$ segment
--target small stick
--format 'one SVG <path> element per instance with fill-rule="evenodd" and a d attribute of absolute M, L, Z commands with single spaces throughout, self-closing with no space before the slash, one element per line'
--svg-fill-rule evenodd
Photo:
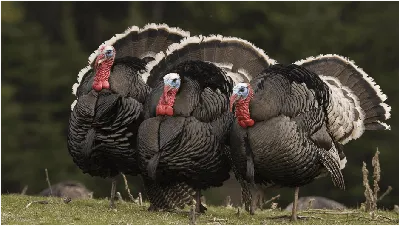
<path fill-rule="evenodd" d="M 50 190 L 50 196 L 53 196 L 52 190 L 49 178 L 48 173 L 47 167 L 45 170 L 47 183 L 48 183 L 48 186 Z"/>
<path fill-rule="evenodd" d="M 388 186 L 387 190 L 381 195 L 377 201 L 380 201 L 387 195 L 391 192 L 392 188 L 391 186 Z"/>
<path fill-rule="evenodd" d="M 268 200 L 264 202 L 264 205 L 268 204 L 270 202 L 274 201 L 274 200 L 279 198 L 280 196 L 280 194 L 277 195 Z"/>
<path fill-rule="evenodd" d="M 139 201 L 139 205 L 142 206 L 142 195 L 139 191 L 138 195 Z"/>
<path fill-rule="evenodd" d="M 125 185 L 125 190 L 126 188 L 129 197 L 132 202 L 134 202 L 134 199 L 130 191 L 126 177 L 122 172 L 121 174 L 123 177 Z"/>
<path fill-rule="evenodd" d="M 300 212 L 302 213 L 315 213 L 330 214 L 336 215 L 347 214 L 360 214 L 357 212 L 350 212 L 352 211 L 341 212 L 325 211 L 308 210 L 307 210 L 303 211 Z"/>
<path fill-rule="evenodd" d="M 121 193 L 120 192 L 116 192 L 117 197 L 120 202 L 125 202 L 122 197 Z"/>
<path fill-rule="evenodd" d="M 231 202 L 231 197 L 229 196 L 227 196 L 225 200 L 225 207 L 228 207 L 226 208 L 231 207 L 232 207 Z"/>
<path fill-rule="evenodd" d="M 21 193 L 21 195 L 25 195 L 28 188 L 28 185 L 25 185 Z"/>
<path fill-rule="evenodd" d="M 25 208 L 28 208 L 31 204 L 36 203 L 43 204 L 47 204 L 50 202 L 43 200 L 39 201 L 31 201 L 31 202 L 27 204 Z"/>

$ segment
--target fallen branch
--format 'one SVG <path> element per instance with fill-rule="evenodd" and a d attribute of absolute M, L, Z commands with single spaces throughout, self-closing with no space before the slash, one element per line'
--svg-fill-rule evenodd
<path fill-rule="evenodd" d="M 135 200 L 132 195 L 130 191 L 126 177 L 122 172 L 121 174 L 123 177 L 125 185 L 125 190 L 126 188 L 129 197 L 132 202 L 136 201 Z"/>
<path fill-rule="evenodd" d="M 46 175 L 46 178 L 50 192 L 50 196 L 53 196 L 51 185 L 48 174 L 48 171 L 46 167 L 45 171 Z"/>
<path fill-rule="evenodd" d="M 268 200 L 264 202 L 264 205 L 266 205 L 271 202 L 275 200 L 276 199 L 280 198 L 280 194 L 277 195 Z"/>
<path fill-rule="evenodd" d="M 312 210 L 305 210 L 300 212 L 303 213 L 312 213 L 329 214 L 337 215 L 348 214 L 359 214 L 359 212 L 353 211 L 345 211 L 341 212 L 333 211 L 322 210 L 314 209 Z"/>
<path fill-rule="evenodd" d="M 42 201 L 31 201 L 31 202 L 27 204 L 25 208 L 28 208 L 31 204 L 35 203 L 44 204 L 49 204 L 49 202 L 45 200 L 40 200 Z"/>

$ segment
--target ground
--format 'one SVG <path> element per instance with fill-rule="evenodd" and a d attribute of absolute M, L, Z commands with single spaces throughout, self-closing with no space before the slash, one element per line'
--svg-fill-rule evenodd
<path fill-rule="evenodd" d="M 67 204 L 60 198 L 54 198 L 38 197 L 18 195 L 1 195 L 1 224 L 117 224 L 121 225 L 132 224 L 176 224 L 185 225 L 190 224 L 188 210 L 174 213 L 170 212 L 147 212 L 148 203 L 144 203 L 143 206 L 130 202 L 117 202 L 117 210 L 109 210 L 108 205 L 108 201 L 104 199 L 73 200 Z M 196 217 L 196 224 L 307 224 L 399 224 L 399 214 L 393 211 L 378 211 L 374 220 L 370 214 L 357 210 L 335 211 L 309 210 L 298 214 L 302 216 L 311 216 L 312 218 L 298 220 L 296 223 L 291 222 L 287 216 L 291 215 L 288 211 L 272 210 L 257 211 L 253 217 L 241 209 L 238 215 L 238 208 L 214 207 L 209 205 L 207 213 Z M 35 203 L 30 203 L 33 201 L 42 201 L 47 201 L 47 204 Z"/>

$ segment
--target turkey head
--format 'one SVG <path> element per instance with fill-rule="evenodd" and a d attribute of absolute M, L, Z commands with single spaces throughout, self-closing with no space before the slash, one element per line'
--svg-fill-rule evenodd
<path fill-rule="evenodd" d="M 254 120 L 252 119 L 251 118 L 249 110 L 249 106 L 250 102 L 254 95 L 253 89 L 251 87 L 249 83 L 238 83 L 233 89 L 233 93 L 231 97 L 230 98 L 230 111 L 232 111 L 234 103 L 235 105 L 235 115 L 240 126 L 244 128 L 250 127 L 254 125 Z"/>
<path fill-rule="evenodd" d="M 181 80 L 179 74 L 175 73 L 171 73 L 169 74 L 168 74 L 163 77 L 164 83 L 164 89 L 163 93 L 160 98 L 159 102 L 156 109 L 156 114 L 159 115 L 165 115 L 172 116 L 173 114 L 173 108 L 177 92 L 178 92 L 181 82 Z"/>
<path fill-rule="evenodd" d="M 109 89 L 110 85 L 108 81 L 110 74 L 111 68 L 114 62 L 115 56 L 115 50 L 113 46 L 106 46 L 104 45 L 99 48 L 99 54 L 94 63 L 94 68 L 96 72 L 92 87 L 95 91 L 99 92 L 103 89 Z"/>

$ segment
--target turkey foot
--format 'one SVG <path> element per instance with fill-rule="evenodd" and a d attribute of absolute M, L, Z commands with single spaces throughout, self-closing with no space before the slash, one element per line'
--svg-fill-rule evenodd
<path fill-rule="evenodd" d="M 296 187 L 295 189 L 294 200 L 292 210 L 292 214 L 291 219 L 292 221 L 296 221 L 297 219 L 297 205 L 298 201 L 299 187 Z"/>
<path fill-rule="evenodd" d="M 115 196 L 116 192 L 116 177 L 113 177 L 112 180 L 111 196 L 110 203 L 110 209 L 115 209 L 116 207 L 114 203 Z"/>

